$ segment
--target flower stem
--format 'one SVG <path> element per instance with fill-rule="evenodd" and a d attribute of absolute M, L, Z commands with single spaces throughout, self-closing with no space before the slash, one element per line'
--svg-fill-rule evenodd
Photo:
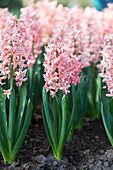
<path fill-rule="evenodd" d="M 14 128 L 14 118 L 15 120 L 14 113 L 14 101 L 15 101 L 14 97 L 14 93 L 12 89 L 13 89 L 13 63 L 12 65 L 13 61 L 13 55 L 11 55 L 10 70 L 10 86 L 11 92 L 9 106 L 9 123 L 8 136 L 9 150 L 9 154 L 11 154 L 12 149 L 13 145 L 13 141 L 14 131 L 13 132 Z"/>
<path fill-rule="evenodd" d="M 13 61 L 13 55 L 11 55 L 10 70 L 10 90 L 13 86 L 13 63 L 12 65 Z"/>

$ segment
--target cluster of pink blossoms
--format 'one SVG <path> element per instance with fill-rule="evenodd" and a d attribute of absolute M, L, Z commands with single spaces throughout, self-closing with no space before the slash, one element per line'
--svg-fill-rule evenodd
<path fill-rule="evenodd" d="M 27 69 L 30 69 L 36 61 L 36 60 L 38 56 L 41 52 L 42 40 L 42 33 L 40 23 L 39 21 L 38 8 L 36 8 L 36 4 L 32 1 L 29 6 L 25 8 L 21 9 L 21 13 L 20 18 L 18 21 L 17 17 L 9 13 L 7 8 L 5 9 L 0 9 L 0 85 L 4 85 L 5 83 L 5 79 L 10 79 L 11 70 L 11 66 L 13 66 L 13 77 L 16 81 L 16 86 L 21 86 L 23 82 L 27 80 L 26 75 Z M 11 89 L 7 89 L 9 90 L 4 90 L 4 94 L 9 98 L 10 93 Z"/>
<path fill-rule="evenodd" d="M 70 49 L 67 49 L 69 48 L 64 45 L 66 44 L 60 43 L 56 44 L 56 45 L 51 41 L 45 49 L 47 53 L 46 55 L 45 53 L 45 63 L 44 61 L 45 70 L 46 74 L 44 74 L 44 78 L 46 83 L 45 84 L 46 91 L 49 91 L 50 89 L 50 96 L 51 94 L 53 98 L 55 94 L 58 90 L 59 89 L 63 91 L 66 94 L 70 92 L 69 89 L 71 83 L 75 85 L 76 87 L 77 83 L 80 83 L 80 79 L 79 74 L 81 71 L 81 67 L 80 63 L 76 57 L 77 56 L 72 55 L 72 53 L 70 53 Z"/>
<path fill-rule="evenodd" d="M 9 14 L 8 8 L 0 8 L 0 35 L 2 35 L 4 29 L 7 21 L 10 15 L 10 12 Z"/>
<path fill-rule="evenodd" d="M 35 3 L 33 2 L 31 2 L 28 7 L 24 8 L 21 9 L 21 13 L 20 18 L 21 19 L 23 20 L 26 27 L 26 31 L 29 37 L 29 39 L 32 45 L 32 49 L 27 62 L 28 68 L 29 69 L 31 68 L 36 61 L 36 60 L 38 56 L 41 52 L 42 40 L 42 33 L 41 26 L 39 21 L 38 8 L 37 8 Z"/>
<path fill-rule="evenodd" d="M 89 66 L 92 61 L 95 65 L 100 59 L 100 55 L 101 45 L 103 40 L 101 37 L 100 29 L 101 31 L 100 23 L 100 19 L 101 17 L 100 12 L 99 12 L 95 9 L 94 8 L 92 9 L 88 7 L 83 11 L 83 17 L 79 25 L 80 27 L 80 32 L 81 44 L 79 48 L 80 48 L 79 53 L 80 53 L 80 57 L 83 64 L 83 67 Z"/>
<path fill-rule="evenodd" d="M 39 16 L 39 20 L 41 24 L 42 34 L 42 40 L 44 44 L 47 44 L 49 39 L 50 39 L 50 37 L 53 33 L 53 29 L 57 22 L 58 20 L 59 22 L 60 17 L 57 17 L 57 9 L 58 9 L 57 5 L 57 1 L 51 1 L 51 2 L 48 0 L 40 0 L 42 1 L 37 1 L 37 4 L 36 2 L 35 7 L 38 11 Z"/>
<path fill-rule="evenodd" d="M 101 54 L 102 58 L 101 63 L 97 65 L 98 69 L 99 67 L 100 73 L 99 75 L 103 78 L 103 82 L 107 83 L 105 84 L 107 85 L 102 88 L 104 88 L 108 87 L 108 91 L 109 93 L 105 95 L 111 97 L 113 97 L 113 65 L 112 67 L 113 63 L 113 16 L 112 18 L 113 14 L 113 4 L 108 4 L 108 8 L 106 8 L 102 11 L 101 16 L 102 14 L 101 19 L 102 29 L 101 29 L 104 40 L 103 39 Z"/>
<path fill-rule="evenodd" d="M 7 21 L 4 29 L 2 35 L 0 35 L 0 85 L 2 85 L 6 82 L 3 81 L 7 78 L 10 79 L 10 70 L 12 64 L 13 68 L 13 74 L 15 81 L 16 79 L 16 85 L 21 87 L 22 83 L 28 79 L 25 77 L 25 75 L 27 71 L 26 66 L 27 68 L 27 63 L 29 55 L 31 48 L 31 44 L 29 40 L 29 36 L 27 34 L 23 20 L 17 20 L 17 17 L 15 16 L 10 15 Z M 9 98 L 9 94 L 10 90 L 4 90 L 6 93 Z"/>
<path fill-rule="evenodd" d="M 45 64 L 44 62 L 45 70 L 46 74 L 44 75 L 45 81 L 45 87 L 48 92 L 50 89 L 50 94 L 54 97 L 55 93 L 60 89 L 67 94 L 69 91 L 70 83 L 72 83 L 76 85 L 78 83 L 74 83 L 74 81 L 79 80 L 76 82 L 80 82 L 79 71 L 80 73 L 80 68 L 83 68 L 89 66 L 92 61 L 96 65 L 100 59 L 100 49 L 101 51 L 104 35 L 104 31 L 102 31 L 102 27 L 101 24 L 103 21 L 102 19 L 103 13 L 98 11 L 94 8 L 92 8 L 92 9 L 88 7 L 85 9 L 74 7 L 70 9 L 61 5 L 56 5 L 55 7 L 54 5 L 55 15 L 53 15 L 54 20 L 55 19 L 53 23 L 52 19 L 49 24 L 53 26 L 52 24 L 54 23 L 54 27 L 49 30 L 51 30 L 52 42 L 49 42 L 47 47 L 46 48 L 47 55 L 45 55 Z M 49 27 L 46 21 L 46 16 L 45 18 L 46 28 L 50 28 Z M 70 75 L 71 75 L 71 80 L 73 79 L 74 80 L 70 82 Z M 49 9 L 45 9 L 44 14 Z M 48 1 L 44 1 L 44 3 L 49 3 Z M 50 14 L 51 12 L 51 7 L 49 12 Z M 62 60 L 64 64 L 63 66 L 62 64 Z M 77 67 L 78 65 L 77 69 L 73 69 Z M 77 73 L 75 77 L 75 72 Z M 72 64 L 73 62 L 73 66 L 72 68 Z M 71 74 L 70 74 L 70 70 L 71 70 Z M 71 61 L 74 60 L 74 62 Z M 77 62 L 78 64 L 75 63 Z"/>
<path fill-rule="evenodd" d="M 110 36 L 106 36 L 105 38 L 102 53 L 101 51 L 103 59 L 101 60 L 100 69 L 101 71 L 100 76 L 103 77 L 103 82 L 105 82 L 108 88 L 108 90 L 109 94 L 106 94 L 106 96 L 113 97 L 113 35 L 108 35 Z M 106 88 L 106 86 L 102 87 L 105 88 Z"/>
<path fill-rule="evenodd" d="M 28 30 L 29 35 L 31 35 L 31 39 L 35 39 L 37 41 L 32 41 L 35 45 L 36 43 L 36 48 L 35 52 L 38 51 L 38 44 L 40 50 L 40 41 L 42 41 L 46 45 L 49 40 L 52 36 L 54 44 L 56 40 L 56 42 L 61 42 L 65 43 L 65 39 L 67 39 L 67 34 L 68 32 L 71 36 L 71 33 L 72 35 L 74 30 L 76 35 L 77 30 L 79 32 L 78 36 L 74 36 L 74 43 L 75 41 L 74 47 L 76 47 L 74 51 L 82 63 L 82 67 L 86 67 L 90 65 L 91 62 L 97 64 L 100 59 L 100 54 L 101 46 L 103 42 L 104 35 L 108 33 L 108 30 L 113 30 L 111 25 L 112 21 L 112 6 L 110 3 L 108 8 L 107 8 L 101 12 L 97 11 L 95 8 L 91 8 L 87 7 L 86 9 L 79 8 L 75 6 L 71 8 L 65 7 L 64 8 L 61 4 L 59 5 L 58 6 L 57 1 L 42 0 L 36 3 L 32 2 L 30 4 L 28 7 L 21 9 L 21 16 L 25 21 L 27 30 Z M 31 53 L 31 57 L 33 64 L 35 61 L 35 57 L 33 58 Z M 76 25 L 76 31 L 75 30 L 72 29 L 72 25 Z M 69 42 L 71 45 L 71 41 L 72 39 L 72 44 L 73 42 L 72 38 Z M 28 63 L 31 64 L 32 66 L 32 63 Z M 109 15 L 110 17 L 107 16 Z"/>
<path fill-rule="evenodd" d="M 7 9 L 0 9 L 0 74 L 0 84 L 3 85 L 6 78 L 10 78 L 10 62 L 13 66 L 14 78 L 15 78 L 17 86 L 21 86 L 22 82 L 28 80 L 25 77 L 27 69 L 30 69 L 36 61 L 37 57 L 41 52 L 41 46 L 49 41 L 52 36 L 52 40 L 46 48 L 47 55 L 45 55 L 45 61 L 44 65 L 46 74 L 45 75 L 45 81 L 47 80 L 45 87 L 47 87 L 47 90 L 51 89 L 51 93 L 53 97 L 58 88 L 63 89 L 64 92 L 67 93 L 70 85 L 70 83 L 77 84 L 74 81 L 75 70 L 72 72 L 72 63 L 77 63 L 78 68 L 83 68 L 89 66 L 92 61 L 96 65 L 100 59 L 100 52 L 103 47 L 103 59 L 100 65 L 97 66 L 101 68 L 101 70 L 105 70 L 105 66 L 102 64 L 105 59 L 106 58 L 104 54 L 110 54 L 108 58 L 110 62 L 111 53 L 107 43 L 107 47 L 103 44 L 105 35 L 110 35 L 112 38 L 113 30 L 113 5 L 109 3 L 107 8 L 100 12 L 93 8 L 88 7 L 85 9 L 79 8 L 75 6 L 71 8 L 65 7 L 57 4 L 57 1 L 42 0 L 35 3 L 32 1 L 27 8 L 22 8 L 21 11 L 20 20 L 10 14 Z M 59 67 L 56 63 L 57 59 L 58 62 L 63 61 L 65 65 L 69 67 L 67 73 L 62 70 L 62 75 L 60 69 L 61 68 L 65 68 L 65 66 Z M 109 84 L 111 77 L 104 78 L 104 80 L 110 88 L 109 89 L 111 95 L 111 88 Z M 55 72 L 54 78 L 50 81 L 48 81 L 50 76 L 52 79 L 53 69 Z M 106 70 L 106 77 L 109 70 L 107 65 Z M 62 77 L 62 82 L 60 76 L 64 77 L 65 84 Z M 58 67 L 55 71 L 54 68 L 57 66 Z M 105 74 L 105 71 L 102 71 L 102 74 Z M 52 59 L 56 56 L 56 60 Z M 51 59 L 52 55 L 55 56 Z M 68 79 L 65 79 L 67 75 Z M 10 59 L 13 58 L 13 61 Z M 52 73 L 48 72 L 52 71 Z M 79 76 L 78 81 L 79 83 Z"/>
<path fill-rule="evenodd" d="M 113 21 L 113 16 L 112 18 L 113 14 L 113 4 L 108 4 L 108 7 L 104 9 L 101 13 L 101 32 L 103 35 L 103 36 L 111 34 L 113 34 L 113 23 L 112 25 Z"/>
<path fill-rule="evenodd" d="M 70 40 L 70 35 L 72 35 L 74 31 L 76 35 L 76 32 L 80 32 L 74 37 L 74 42 L 75 42 L 74 46 L 75 48 L 74 53 L 80 60 L 82 64 L 82 68 L 85 67 L 90 66 L 91 61 L 95 64 L 97 64 L 100 59 L 100 54 L 105 34 L 109 35 L 109 33 L 113 33 L 113 16 L 112 18 L 113 12 L 113 6 L 112 4 L 108 4 L 108 8 L 105 8 L 102 12 L 98 11 L 94 8 L 90 8 L 88 7 L 84 9 L 76 7 L 77 6 L 71 7 L 73 8 L 64 7 L 60 4 L 59 6 L 56 1 L 50 2 L 48 0 L 44 0 L 37 2 L 35 6 L 38 8 L 39 14 L 39 19 L 41 24 L 42 30 L 43 40 L 45 37 L 45 42 L 46 44 L 50 37 L 52 37 L 54 43 L 59 42 L 61 42 L 66 43 L 64 42 L 68 37 L 69 43 L 70 45 L 72 39 L 72 45 L 73 43 L 72 37 Z M 76 31 L 72 29 L 72 25 L 76 25 Z M 69 38 L 67 35 L 67 33 L 69 33 Z"/>
<path fill-rule="evenodd" d="M 72 30 L 71 26 L 68 27 L 68 33 L 69 31 L 72 36 L 73 34 L 74 44 L 74 48 L 75 48 L 74 52 L 76 55 L 80 60 L 82 64 L 82 68 L 89 66 L 90 66 L 91 61 L 92 62 L 96 64 L 100 59 L 100 53 L 102 41 L 103 41 L 101 31 L 100 33 L 101 28 L 99 23 L 100 21 L 101 16 L 99 12 L 95 9 L 92 9 L 88 7 L 84 10 L 78 12 L 82 14 L 79 17 L 79 22 L 76 17 L 75 19 L 77 22 L 76 21 Z M 67 30 L 66 31 L 67 33 Z M 66 33 L 65 34 L 66 36 Z"/>

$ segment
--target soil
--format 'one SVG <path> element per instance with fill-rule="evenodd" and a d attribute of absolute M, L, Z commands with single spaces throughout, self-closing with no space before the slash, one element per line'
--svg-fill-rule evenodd
<path fill-rule="evenodd" d="M 76 129 L 73 138 L 68 140 L 65 146 L 62 161 L 58 162 L 53 156 L 51 148 L 45 132 L 41 115 L 35 114 L 34 117 L 32 124 L 29 128 L 28 132 L 26 136 L 23 144 L 16 160 L 13 164 L 7 164 L 5 165 L 3 161 L 1 154 L 0 157 L 0 170 L 4 169 L 5 170 L 14 170 L 12 169 L 21 170 L 89 170 L 102 170 L 113 170 L 113 164 L 112 166 L 113 158 L 113 150 L 105 132 L 103 124 L 101 119 L 99 120 L 92 120 L 89 118 L 85 118 L 83 127 L 80 131 Z"/>

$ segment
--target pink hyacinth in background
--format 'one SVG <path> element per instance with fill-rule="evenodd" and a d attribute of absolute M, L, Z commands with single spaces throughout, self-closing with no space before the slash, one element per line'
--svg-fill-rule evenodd
<path fill-rule="evenodd" d="M 95 9 L 87 7 L 83 12 L 82 19 L 79 25 L 80 26 L 81 36 L 81 44 L 79 52 L 80 54 L 80 58 L 83 64 L 83 67 L 87 67 L 85 66 L 85 62 L 89 63 L 89 65 L 87 64 L 88 67 L 92 61 L 95 65 L 100 59 L 100 53 L 102 41 L 103 41 L 101 31 L 102 27 L 100 26 L 101 22 L 101 13 Z"/>
<path fill-rule="evenodd" d="M 55 43 L 62 42 L 66 44 L 69 47 L 71 51 L 73 47 L 73 53 L 78 57 L 82 64 L 82 68 L 89 66 L 90 66 L 91 61 L 92 62 L 96 64 L 100 59 L 100 53 L 101 47 L 103 40 L 103 34 L 101 25 L 102 19 L 101 20 L 102 17 L 101 12 L 99 12 L 95 9 L 88 8 L 84 9 L 84 10 L 80 8 L 74 7 L 70 9 L 66 7 L 64 7 L 58 6 L 56 11 L 58 11 L 59 8 L 59 12 L 57 12 L 57 17 L 59 18 L 55 24 L 54 25 L 52 32 L 52 36 L 54 44 Z M 58 16 L 59 13 L 59 17 Z"/>
<path fill-rule="evenodd" d="M 113 16 L 112 18 L 113 14 L 113 4 L 108 4 L 108 7 L 104 9 L 103 10 L 101 13 L 101 29 L 103 36 L 111 34 L 113 34 L 113 23 L 112 25 L 113 21 Z"/>
<path fill-rule="evenodd" d="M 50 91 L 50 96 L 51 94 L 53 98 L 55 94 L 59 89 L 61 90 L 66 94 L 70 92 L 69 89 L 71 83 L 75 85 L 76 87 L 77 83 L 80 83 L 80 79 L 79 74 L 81 71 L 81 65 L 77 58 L 71 53 L 69 48 L 65 46 L 66 45 L 62 43 L 54 44 L 51 39 L 51 41 L 45 49 L 47 53 L 46 55 L 45 53 L 45 63 L 44 61 L 45 72 L 44 77 L 45 81 L 45 85 L 46 91 Z"/>
<path fill-rule="evenodd" d="M 1 36 L 6 25 L 8 18 L 9 20 L 10 12 L 8 10 L 8 8 L 0 8 L 0 34 Z"/>
<path fill-rule="evenodd" d="M 48 0 L 43 0 L 41 1 L 37 1 L 36 6 L 35 6 L 38 12 L 39 16 L 39 20 L 41 25 L 42 33 L 42 40 L 44 44 L 47 44 L 49 40 L 52 35 L 53 31 L 53 29 L 57 21 L 58 19 L 59 21 L 59 17 L 57 17 L 57 1 L 51 1 L 51 2 Z"/>
<path fill-rule="evenodd" d="M 105 36 L 103 48 L 102 53 L 101 51 L 103 59 L 102 58 L 100 66 L 101 70 L 100 76 L 103 77 L 103 82 L 105 82 L 108 88 L 108 92 L 110 93 L 105 95 L 111 97 L 113 96 L 113 35 L 108 35 L 110 36 Z M 105 86 L 104 87 L 105 89 Z"/>
<path fill-rule="evenodd" d="M 29 69 L 31 68 L 36 61 L 36 60 L 38 56 L 41 52 L 41 48 L 43 44 L 42 43 L 42 31 L 39 19 L 38 8 L 37 8 L 35 3 L 33 2 L 31 2 L 26 8 L 22 8 L 21 11 L 20 20 L 21 18 L 24 22 L 26 29 L 26 31 L 28 35 L 32 46 L 32 50 L 31 51 L 27 62 L 28 68 Z"/>

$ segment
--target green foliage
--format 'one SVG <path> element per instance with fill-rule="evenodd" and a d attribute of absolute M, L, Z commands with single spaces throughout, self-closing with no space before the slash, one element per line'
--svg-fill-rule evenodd
<path fill-rule="evenodd" d="M 66 141 L 68 137 L 72 137 L 76 126 L 80 128 L 82 127 L 85 111 L 87 100 L 85 100 L 87 90 L 86 89 L 84 93 L 84 85 L 86 81 L 85 80 L 85 75 L 82 79 L 82 83 L 83 81 L 84 83 L 82 86 L 80 84 L 77 89 L 74 85 L 71 86 L 70 91 L 71 91 L 70 94 L 66 95 L 62 94 L 63 93 L 59 90 L 53 99 L 52 98 L 46 91 L 44 87 L 43 88 L 43 95 L 42 93 L 43 99 L 43 111 L 42 109 L 43 116 L 43 120 L 47 135 L 54 155 L 56 159 L 60 161 L 62 159 L 63 149 Z M 82 87 L 82 90 L 78 89 L 78 88 Z M 82 101 L 82 96 L 85 99 L 83 100 Z"/>
<path fill-rule="evenodd" d="M 62 5 L 71 7 L 75 5 L 80 6 L 78 7 L 83 7 L 84 8 L 88 6 L 92 6 L 92 4 L 90 0 L 58 0 L 59 5 L 60 4 L 64 4 Z M 51 1 L 53 0 L 49 0 Z"/>
<path fill-rule="evenodd" d="M 11 90 L 11 92 L 9 104 L 9 111 L 7 110 L 6 112 L 6 102 L 5 97 L 3 93 L 3 89 L 0 87 L 0 127 L 0 150 L 4 159 L 4 162 L 12 163 L 15 160 L 18 153 L 22 144 L 28 129 L 30 122 L 31 119 L 32 107 L 30 99 L 27 104 L 26 101 L 26 93 L 27 91 L 26 86 L 25 84 L 21 86 L 20 91 L 20 95 L 18 100 L 19 102 L 19 106 L 16 106 L 16 102 L 15 93 L 14 89 Z M 8 124 L 7 121 L 7 120 L 9 120 Z"/>
<path fill-rule="evenodd" d="M 44 45 L 42 48 L 42 53 L 38 55 L 38 57 L 34 65 L 32 66 L 34 67 L 29 69 L 31 70 L 28 70 L 28 93 L 30 98 L 33 105 L 33 114 L 36 110 L 36 107 L 38 103 L 40 96 L 41 96 L 42 88 L 44 85 L 44 80 L 43 76 L 44 70 L 43 64 L 44 60 L 44 55 L 43 55 L 45 51 Z"/>
<path fill-rule="evenodd" d="M 98 71 L 96 67 L 92 62 L 91 65 L 88 69 L 89 69 L 88 72 L 89 72 L 88 75 L 88 82 L 89 86 L 88 88 L 88 92 L 87 97 L 88 95 L 88 100 L 87 111 L 90 116 L 92 119 L 99 118 L 100 118 L 100 104 L 101 88 L 101 79 L 99 75 L 98 76 Z"/>
<path fill-rule="evenodd" d="M 101 112 L 104 125 L 106 132 L 110 141 L 113 147 L 113 98 L 110 98 L 106 96 L 107 91 L 105 89 L 103 90 L 102 91 L 102 95 L 101 102 L 102 100 L 101 105 Z"/>
<path fill-rule="evenodd" d="M 59 101 L 58 97 L 54 98 L 52 103 L 51 104 L 51 110 L 49 104 L 48 96 L 46 92 L 45 88 L 43 88 L 43 118 L 44 124 L 48 138 L 52 148 L 53 152 L 54 155 L 56 159 L 60 161 L 62 159 L 62 155 L 64 146 L 67 136 L 67 131 L 68 113 L 68 109 L 67 100 L 65 95 L 63 96 L 61 101 Z M 57 112 L 54 114 L 52 111 L 53 111 Z M 50 113 L 52 112 L 52 114 Z M 59 124 L 60 123 L 62 124 Z"/>
<path fill-rule="evenodd" d="M 17 15 L 17 17 L 18 19 L 20 15 L 20 11 L 19 8 L 15 8 L 13 9 L 9 9 L 10 12 L 14 14 L 12 15 Z"/>
<path fill-rule="evenodd" d="M 18 8 L 18 9 L 22 7 L 22 1 L 20 0 L 0 0 L 0 7 L 4 8 L 7 7 L 10 9 L 13 9 Z"/>
<path fill-rule="evenodd" d="M 72 138 L 75 128 L 81 129 L 83 125 L 83 121 L 84 119 L 87 106 L 87 99 L 88 83 L 87 78 L 85 75 L 81 75 L 83 76 L 81 79 L 80 85 L 79 83 L 76 87 L 73 84 L 72 87 L 70 91 L 71 91 L 69 95 L 69 102 L 68 100 L 69 106 L 69 111 L 72 112 L 70 119 L 69 127 L 70 127 L 68 138 Z M 73 110 L 70 109 L 72 108 Z"/>
<path fill-rule="evenodd" d="M 78 87 L 78 93 L 76 101 L 77 103 L 76 102 L 77 107 L 78 117 L 76 125 L 76 128 L 81 129 L 83 125 L 83 122 L 85 114 L 87 107 L 88 98 L 87 100 L 88 85 L 88 79 L 85 75 L 81 78 L 80 85 L 79 83 L 77 89 Z"/>

